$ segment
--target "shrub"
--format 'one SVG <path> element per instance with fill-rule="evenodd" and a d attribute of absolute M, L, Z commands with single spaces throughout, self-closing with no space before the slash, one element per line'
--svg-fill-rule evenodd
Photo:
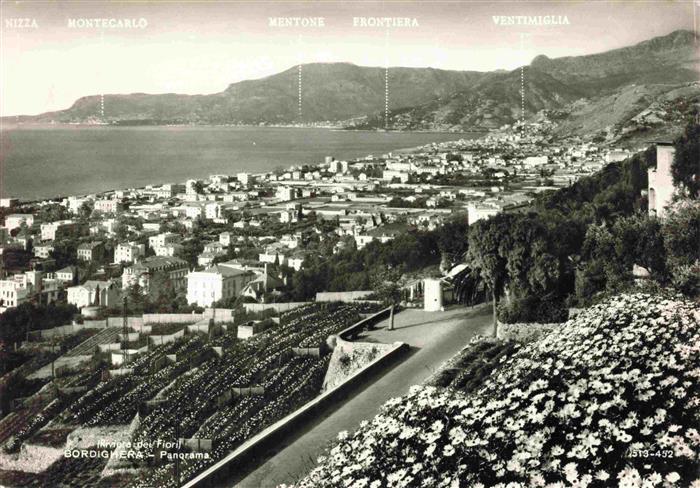
<path fill-rule="evenodd" d="M 568 318 L 568 311 L 563 300 L 559 299 L 541 299 L 531 296 L 513 299 L 510 303 L 502 303 L 499 308 L 498 313 L 499 320 L 504 323 L 519 323 L 526 322 L 549 323 L 556 323 L 565 322 Z"/>

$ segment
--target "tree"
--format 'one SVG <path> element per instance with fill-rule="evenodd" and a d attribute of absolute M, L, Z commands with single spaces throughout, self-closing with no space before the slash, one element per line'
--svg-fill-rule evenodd
<path fill-rule="evenodd" d="M 700 123 L 692 121 L 686 127 L 684 133 L 676 139 L 674 144 L 675 148 L 675 154 L 671 169 L 674 185 L 684 193 L 692 198 L 698 198 L 700 195 Z"/>
<path fill-rule="evenodd" d="M 78 210 L 77 214 L 79 220 L 87 221 L 90 217 L 93 211 L 93 205 L 91 201 L 86 201 L 81 204 Z"/>
<path fill-rule="evenodd" d="M 438 231 L 437 241 L 440 252 L 447 257 L 451 265 L 459 262 L 466 252 L 468 245 L 467 235 L 469 226 L 466 217 L 460 219 L 456 219 L 445 223 Z"/>
<path fill-rule="evenodd" d="M 501 246 L 509 238 L 509 229 L 512 219 L 510 215 L 499 214 L 489 219 L 480 220 L 470 227 L 468 239 L 467 264 L 478 272 L 491 291 L 493 307 L 494 336 L 497 335 L 497 302 L 502 295 L 507 282 L 507 261 L 500 252 Z"/>
<path fill-rule="evenodd" d="M 199 194 L 203 194 L 204 192 L 204 186 L 202 182 L 200 181 L 196 181 L 192 186 L 195 193 Z"/>
<path fill-rule="evenodd" d="M 685 200 L 672 205 L 662 225 L 663 240 L 669 265 L 672 268 L 683 266 L 689 266 L 700 260 L 700 223 L 700 200 Z"/>

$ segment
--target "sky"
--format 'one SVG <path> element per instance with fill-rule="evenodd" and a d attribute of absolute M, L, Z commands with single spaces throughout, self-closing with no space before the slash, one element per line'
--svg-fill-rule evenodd
<path fill-rule="evenodd" d="M 269 76 L 303 62 L 347 62 L 368 66 L 398 66 L 483 71 L 518 68 L 540 54 L 555 57 L 595 53 L 629 45 L 679 29 L 693 30 L 700 21 L 700 1 L 575 1 L 555 2 L 504 1 L 360 2 L 356 1 L 258 2 L 124 2 L 80 1 L 24 2 L 0 1 L 0 112 L 2 116 L 39 113 L 67 108 L 77 99 L 86 95 L 122 93 L 163 93 L 208 94 L 224 90 L 232 82 Z M 560 25 L 503 25 L 496 16 L 552 16 Z M 409 18 L 412 25 L 404 27 L 363 27 L 356 24 L 369 17 Z M 323 26 L 301 27 L 271 27 L 270 18 L 323 18 Z M 114 27 L 85 27 L 86 19 L 108 19 Z"/>

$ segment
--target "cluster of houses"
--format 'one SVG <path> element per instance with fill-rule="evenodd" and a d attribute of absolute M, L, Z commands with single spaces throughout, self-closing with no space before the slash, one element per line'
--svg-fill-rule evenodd
<path fill-rule="evenodd" d="M 284 266 L 299 272 L 310 254 L 325 258 L 318 250 L 309 250 L 309 241 L 331 240 L 333 253 L 352 247 L 360 250 L 374 242 L 386 243 L 408 228 L 431 230 L 457 215 L 471 223 L 497 214 L 525 207 L 539 191 L 568 185 L 583 175 L 595 172 L 609 162 L 622 160 L 630 155 L 627 151 L 601 148 L 586 142 L 567 145 L 548 142 L 548 123 L 533 123 L 518 131 L 504 129 L 477 140 L 460 140 L 426 145 L 413 151 L 341 161 L 328 157 L 320 164 L 261 174 L 212 175 L 206 180 L 191 179 L 182 184 L 169 184 L 26 204 L 12 198 L 0 199 L 4 222 L 0 230 L 0 250 L 4 261 L 0 277 L 0 312 L 30 300 L 45 303 L 62 299 L 81 307 L 91 305 L 116 306 L 124 290 L 138 287 L 142 293 L 158 295 L 165 288 L 185 296 L 188 303 L 206 307 L 222 299 L 243 296 L 260 301 L 267 292 L 285 286 L 279 274 L 269 270 Z M 672 154 L 668 146 L 660 144 L 659 166 L 650 176 L 650 207 L 662 209 L 670 195 L 665 191 Z M 56 249 L 67 242 L 74 244 L 74 263 L 56 270 Z M 65 208 L 64 218 L 41 222 L 42 208 L 51 205 Z M 32 253 L 26 265 L 10 266 L 12 252 Z M 204 243 L 195 258 L 187 255 L 187 248 L 195 238 Z M 246 260 L 239 257 L 246 250 Z"/>

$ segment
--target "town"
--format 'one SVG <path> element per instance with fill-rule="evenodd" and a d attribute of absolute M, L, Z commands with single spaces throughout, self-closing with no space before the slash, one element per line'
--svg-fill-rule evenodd
<path fill-rule="evenodd" d="M 629 151 L 604 148 L 585 141 L 573 144 L 552 143 L 551 124 L 547 120 L 516 127 L 508 127 L 479 139 L 430 144 L 415 149 L 345 161 L 328 156 L 324 161 L 264 174 L 212 175 L 207 179 L 34 202 L 20 202 L 9 197 L 1 201 L 4 225 L 0 230 L 0 248 L 5 260 L 0 288 L 0 313 L 26 302 L 73 304 L 79 309 L 93 305 L 121 311 L 122 297 L 140 294 L 158 298 L 166 292 L 177 295 L 183 312 L 195 307 L 230 306 L 237 300 L 261 302 L 274 300 L 284 292 L 285 280 L 270 269 L 303 270 L 306 259 L 349 249 L 362 249 L 373 241 L 384 243 L 410 228 L 432 230 L 455 218 L 471 223 L 504 212 L 514 212 L 527 206 L 538 193 L 572 184 L 576 179 L 600 170 L 605 164 L 627 158 Z"/>

